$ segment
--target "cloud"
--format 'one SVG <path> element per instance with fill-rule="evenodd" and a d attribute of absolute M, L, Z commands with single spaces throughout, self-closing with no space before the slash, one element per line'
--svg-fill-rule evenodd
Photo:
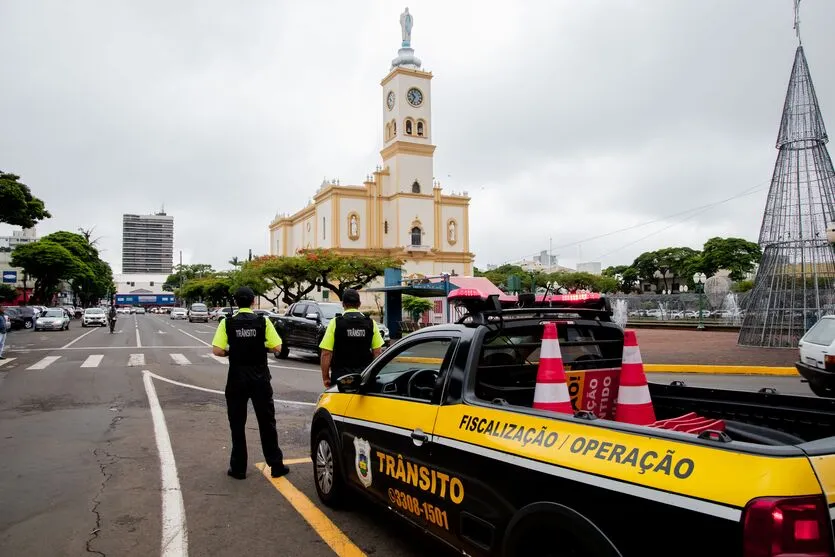
<path fill-rule="evenodd" d="M 471 243 L 479 264 L 500 263 L 558 245 L 562 264 L 601 257 L 605 265 L 630 261 L 642 251 L 669 245 L 699 246 L 712 235 L 737 235 L 756 240 L 776 151 L 774 143 L 795 46 L 790 3 L 782 0 L 747 2 L 495 2 L 419 0 L 409 6 L 415 18 L 413 46 L 433 75 L 433 137 L 438 146 L 434 172 L 445 188 L 471 193 Z M 380 82 L 399 46 L 399 6 L 389 2 L 339 3 L 256 2 L 238 6 L 220 2 L 68 3 L 47 1 L 4 3 L 0 11 L 0 49 L 7 54 L 0 97 L 0 168 L 18 173 L 55 215 L 39 226 L 40 233 L 95 226 L 108 260 L 120 267 L 122 212 L 153 212 L 163 205 L 175 218 L 175 251 L 183 250 L 185 262 L 208 262 L 222 268 L 231 257 L 267 251 L 266 227 L 276 212 L 294 212 L 305 205 L 325 176 L 357 184 L 378 164 L 382 135 Z M 804 43 L 825 119 L 835 113 L 835 76 L 829 71 L 835 39 L 827 28 L 835 15 L 831 2 L 806 0 L 801 16 Z M 759 186 L 753 193 L 693 214 L 690 210 Z M 588 238 L 651 221 L 658 222 L 594 240 Z"/>

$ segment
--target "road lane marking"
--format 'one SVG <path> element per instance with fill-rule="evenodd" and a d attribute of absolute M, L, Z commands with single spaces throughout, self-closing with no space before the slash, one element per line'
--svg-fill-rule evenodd
<path fill-rule="evenodd" d="M 211 346 L 211 344 L 207 342 L 206 342 L 199 338 L 183 330 L 178 328 L 177 330 L 184 334 L 201 343 L 207 346 Z"/>
<path fill-rule="evenodd" d="M 305 458 L 286 459 L 282 462 L 286 465 L 293 465 L 297 464 L 310 463 L 312 462 L 310 457 L 303 457 Z"/>
<path fill-rule="evenodd" d="M 185 510 L 173 450 L 164 415 L 157 396 L 150 374 L 147 370 L 143 370 L 143 380 L 150 407 L 157 447 L 160 459 L 161 490 L 162 496 L 162 521 L 161 557 L 187 557 L 188 553 L 187 532 Z"/>
<path fill-rule="evenodd" d="M 17 358 L 8 358 L 1 360 L 0 361 L 0 367 L 13 361 Z"/>
<path fill-rule="evenodd" d="M 224 365 L 228 365 L 228 359 L 226 358 L 221 357 L 214 354 L 210 354 L 209 356 L 216 361 Z"/>
<path fill-rule="evenodd" d="M 340 557 L 365 557 L 366 554 L 347 537 L 318 507 L 285 477 L 275 478 L 270 477 L 269 470 L 265 463 L 257 463 L 256 466 L 262 474 L 275 488 L 295 509 L 335 553 Z"/>
<path fill-rule="evenodd" d="M 91 355 L 79 366 L 82 368 L 95 368 L 99 366 L 103 358 L 103 355 Z"/>
<path fill-rule="evenodd" d="M 217 390 L 198 386 L 185 383 L 174 380 L 155 374 L 151 372 L 146 372 L 153 378 L 179 386 L 193 389 L 214 394 L 225 395 L 224 391 Z M 312 406 L 316 406 L 316 403 L 300 401 L 277 399 L 273 399 L 275 403 L 290 405 Z"/>
<path fill-rule="evenodd" d="M 136 329 L 135 327 L 136 339 L 137 347 L 140 348 L 142 347 L 139 330 L 138 323 L 135 318 L 135 323 Z"/>
<path fill-rule="evenodd" d="M 28 367 L 27 370 L 40 370 L 44 369 L 62 357 L 60 356 L 47 356 L 42 359 L 36 363 Z"/>
<path fill-rule="evenodd" d="M 173 353 L 169 355 L 174 361 L 176 365 L 190 365 L 191 363 L 183 354 L 177 353 Z"/>
<path fill-rule="evenodd" d="M 68 348 L 83 338 L 92 333 L 97 329 L 93 329 L 91 330 L 86 332 L 76 338 L 60 348 L 61 349 L 66 349 Z"/>
<path fill-rule="evenodd" d="M 144 353 L 138 354 L 132 354 L 129 356 L 128 365 L 130 367 L 135 367 L 144 366 L 145 362 Z"/>
<path fill-rule="evenodd" d="M 277 364 L 272 363 L 268 363 L 268 366 L 273 368 L 293 370 L 304 371 L 320 371 L 320 368 L 318 366 L 313 368 L 305 368 L 289 366 L 284 366 Z"/>

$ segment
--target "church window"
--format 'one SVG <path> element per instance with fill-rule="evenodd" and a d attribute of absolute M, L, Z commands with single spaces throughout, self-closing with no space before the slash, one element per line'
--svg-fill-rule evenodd
<path fill-rule="evenodd" d="M 389 224 L 387 220 L 385 220 L 384 223 L 384 234 L 388 234 L 389 228 Z"/>
<path fill-rule="evenodd" d="M 406 135 L 412 135 L 413 131 L 413 121 L 410 119 L 406 119 L 405 122 L 405 131 Z"/>
<path fill-rule="evenodd" d="M 417 124 L 417 135 L 423 137 L 424 135 L 424 122 L 422 121 L 418 121 Z"/>
<path fill-rule="evenodd" d="M 421 188 L 419 182 L 415 180 L 412 185 L 412 193 L 417 193 L 417 194 L 421 193 Z"/>
<path fill-rule="evenodd" d="M 385 132 L 385 139 L 388 140 L 391 138 L 392 134 L 391 131 L 392 133 L 391 123 L 387 123 L 386 125 Z"/>
<path fill-rule="evenodd" d="M 327 239 L 326 238 L 326 217 L 323 217 L 322 220 L 322 224 L 323 240 Z"/>
<path fill-rule="evenodd" d="M 416 226 L 411 229 L 411 246 L 418 246 L 422 245 L 422 232 L 421 228 Z"/>
<path fill-rule="evenodd" d="M 396 136 L 397 134 L 397 130 L 396 121 L 394 120 L 393 119 L 391 123 L 392 127 L 392 137 Z"/>

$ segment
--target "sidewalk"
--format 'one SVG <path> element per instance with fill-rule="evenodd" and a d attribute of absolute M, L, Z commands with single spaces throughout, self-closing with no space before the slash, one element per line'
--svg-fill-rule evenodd
<path fill-rule="evenodd" d="M 686 330 L 637 329 L 636 333 L 644 364 L 673 364 L 793 367 L 798 357 L 798 349 L 763 348 L 742 346 L 737 345 L 738 332 L 726 332 Z"/>

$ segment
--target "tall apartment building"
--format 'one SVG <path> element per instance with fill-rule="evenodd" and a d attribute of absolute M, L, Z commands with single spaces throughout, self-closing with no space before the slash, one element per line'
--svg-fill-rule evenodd
<path fill-rule="evenodd" d="M 154 274 L 171 274 L 173 264 L 173 217 L 162 212 L 150 215 L 123 214 L 122 273 L 129 274 L 135 273 Z"/>

